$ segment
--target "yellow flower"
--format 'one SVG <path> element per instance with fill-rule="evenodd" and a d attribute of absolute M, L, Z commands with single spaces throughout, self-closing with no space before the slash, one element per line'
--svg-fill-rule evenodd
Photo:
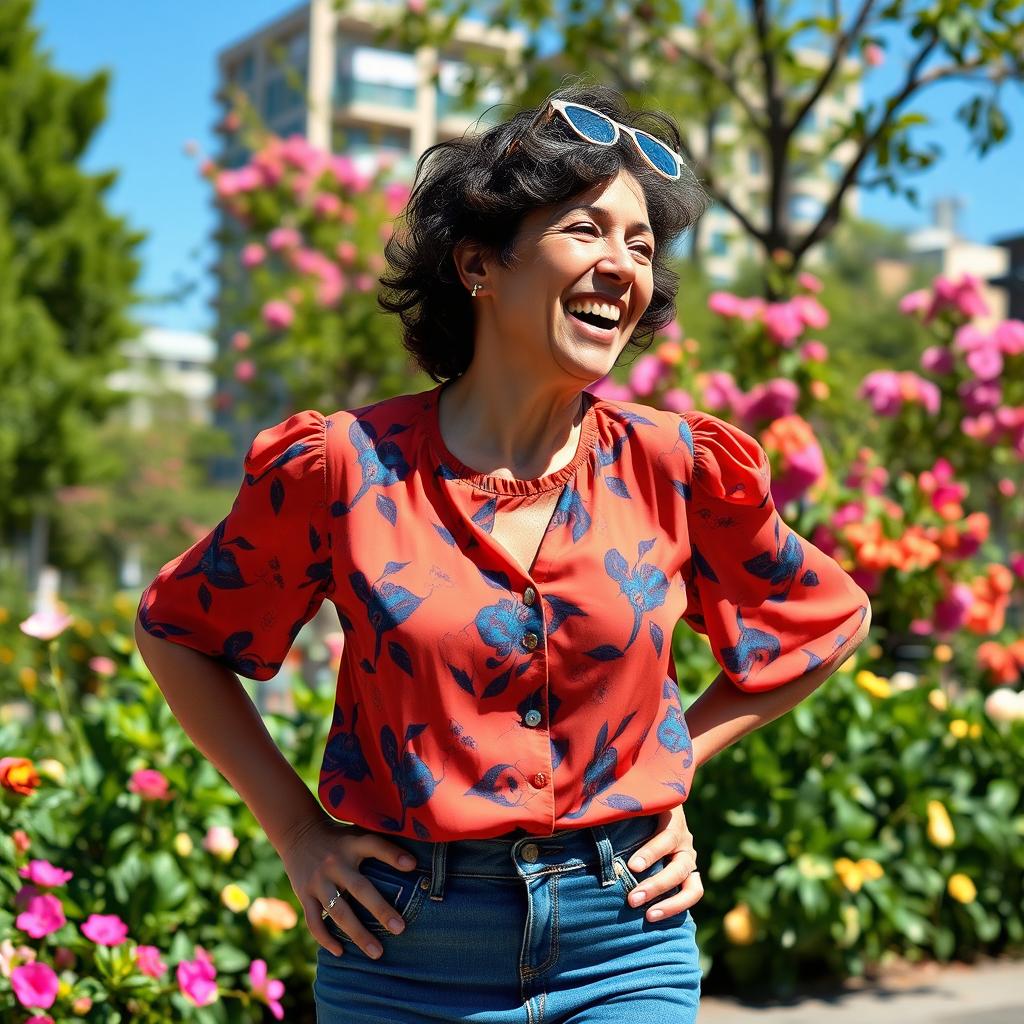
<path fill-rule="evenodd" d="M 289 930 L 295 926 L 298 920 L 297 914 L 291 904 L 283 900 L 271 897 L 259 897 L 253 900 L 248 912 L 249 921 L 254 927 L 265 929 L 273 934 Z"/>
<path fill-rule="evenodd" d="M 949 726 L 949 731 L 957 738 L 963 738 L 968 734 L 969 728 L 969 724 L 966 720 L 957 718 L 950 721 Z"/>
<path fill-rule="evenodd" d="M 748 905 L 744 903 L 740 903 L 724 915 L 723 922 L 726 935 L 730 942 L 736 945 L 747 945 L 754 942 L 756 935 L 755 923 Z"/>
<path fill-rule="evenodd" d="M 860 934 L 860 916 L 858 908 L 852 905 L 846 905 L 841 908 L 841 917 L 844 929 L 843 935 L 840 941 L 840 945 L 844 947 L 849 947 L 856 941 Z"/>
<path fill-rule="evenodd" d="M 966 874 L 957 873 L 948 878 L 947 889 L 951 897 L 964 904 L 969 904 L 975 900 L 977 893 L 974 883 Z"/>
<path fill-rule="evenodd" d="M 876 860 L 869 858 L 861 858 L 857 863 L 858 868 L 866 880 L 876 880 L 884 876 L 885 872 L 881 865 Z"/>
<path fill-rule="evenodd" d="M 6 645 L 2 645 L 0 648 L 0 663 L 9 664 L 14 660 L 15 654 L 14 650 Z"/>
<path fill-rule="evenodd" d="M 59 998 L 65 998 L 69 996 L 72 991 L 72 985 L 65 979 L 61 978 L 58 982 L 58 988 L 57 993 Z"/>
<path fill-rule="evenodd" d="M 830 877 L 833 873 L 832 869 L 824 858 L 807 853 L 802 853 L 797 857 L 796 864 L 799 873 L 804 877 L 810 879 L 820 879 Z"/>
<path fill-rule="evenodd" d="M 23 666 L 19 671 L 18 677 L 22 687 L 27 694 L 34 694 L 37 688 L 38 679 L 38 675 L 35 669 L 30 666 Z"/>
<path fill-rule="evenodd" d="M 66 773 L 65 767 L 60 761 L 50 758 L 36 761 L 36 767 L 39 773 L 57 783 L 61 784 L 65 781 Z"/>
<path fill-rule="evenodd" d="M 941 663 L 947 663 L 952 660 L 953 654 L 952 648 L 947 644 L 937 644 L 934 650 L 934 655 L 937 661 Z"/>
<path fill-rule="evenodd" d="M 102 634 L 106 635 L 114 632 L 116 628 L 116 623 L 111 618 L 105 618 L 99 622 L 99 628 Z"/>
<path fill-rule="evenodd" d="M 970 726 L 969 733 L 970 738 L 976 738 L 980 737 L 982 732 L 982 728 L 980 723 L 975 723 Z"/>
<path fill-rule="evenodd" d="M 858 892 L 862 886 L 864 879 L 864 875 L 859 865 L 848 858 L 842 857 L 836 860 L 834 865 L 836 872 L 844 886 L 851 892 Z"/>
<path fill-rule="evenodd" d="M 77 620 L 74 626 L 74 630 L 80 637 L 87 638 L 93 635 L 94 629 L 93 624 L 86 620 Z"/>
<path fill-rule="evenodd" d="M 241 887 L 234 883 L 229 883 L 222 890 L 221 895 L 221 899 L 224 905 L 230 910 L 235 913 L 240 913 L 246 910 L 250 904 L 250 900 L 247 894 Z"/>
<path fill-rule="evenodd" d="M 880 698 L 886 698 L 890 696 L 891 689 L 888 680 L 878 676 L 868 670 L 861 670 L 855 676 L 855 682 L 864 689 L 873 695 Z"/>
<path fill-rule="evenodd" d="M 931 842 L 938 847 L 946 847 L 952 845 L 955 840 L 955 832 L 947 811 L 944 805 L 939 800 L 930 800 L 927 805 L 928 819 L 927 833 Z"/>
<path fill-rule="evenodd" d="M 193 842 L 189 834 L 185 832 L 179 832 L 174 839 L 174 847 L 175 851 L 179 857 L 184 858 L 188 857 L 193 851 Z"/>
<path fill-rule="evenodd" d="M 4 607 L 0 607 L 0 624 L 6 623 L 9 620 L 10 614 L 7 608 Z"/>
<path fill-rule="evenodd" d="M 945 711 L 948 707 L 948 698 L 945 692 L 937 687 L 929 691 L 928 696 L 929 702 L 934 709 L 938 711 Z"/>

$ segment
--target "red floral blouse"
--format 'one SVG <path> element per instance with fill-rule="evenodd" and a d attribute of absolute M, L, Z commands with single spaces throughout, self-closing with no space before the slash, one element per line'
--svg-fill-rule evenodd
<path fill-rule="evenodd" d="M 162 568 L 140 597 L 140 624 L 153 635 L 199 650 L 255 681 L 273 678 L 300 629 L 329 598 L 345 634 L 333 719 L 319 777 L 319 798 L 331 816 L 374 830 L 433 841 L 492 837 L 522 830 L 538 836 L 665 810 L 688 799 L 695 770 L 670 641 L 679 618 L 704 635 L 738 695 L 779 687 L 843 653 L 869 611 L 869 597 L 835 561 L 785 525 L 772 503 L 768 456 L 752 436 L 706 412 L 675 413 L 589 394 L 576 456 L 565 467 L 537 479 L 515 480 L 478 473 L 447 450 L 438 427 L 439 386 L 329 415 L 304 410 L 257 434 L 246 456 L 244 481 L 227 516 L 204 538 Z M 558 503 L 528 574 L 491 535 L 495 517 L 523 507 L 555 489 Z"/>

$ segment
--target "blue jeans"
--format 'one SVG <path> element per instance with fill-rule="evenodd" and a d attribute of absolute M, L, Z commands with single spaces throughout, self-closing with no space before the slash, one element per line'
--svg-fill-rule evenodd
<path fill-rule="evenodd" d="M 407 923 L 402 934 L 392 935 L 359 901 L 345 894 L 358 919 L 379 939 L 384 954 L 377 960 L 368 957 L 330 917 L 325 923 L 345 949 L 339 958 L 319 945 L 314 990 L 318 1024 L 439 1024 L 463 1020 L 481 1024 L 693 1024 L 697 1016 L 701 980 L 695 923 L 689 910 L 650 923 L 644 916 L 651 903 L 634 908 L 626 902 L 627 892 L 669 863 L 666 857 L 635 873 L 625 863 L 656 830 L 656 814 L 539 837 L 529 835 L 436 842 L 389 835 L 389 841 L 411 852 L 418 864 L 407 873 L 370 856 L 359 867 Z M 678 885 L 657 898 L 663 899 L 680 891 Z"/>

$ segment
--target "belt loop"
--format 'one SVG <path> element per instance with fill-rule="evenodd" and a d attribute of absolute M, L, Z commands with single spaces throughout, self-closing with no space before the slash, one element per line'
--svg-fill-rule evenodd
<path fill-rule="evenodd" d="M 439 841 L 434 844 L 433 851 L 431 874 L 431 884 L 429 894 L 431 900 L 442 901 L 444 897 L 444 888 L 448 847 L 448 841 Z"/>
<path fill-rule="evenodd" d="M 591 832 L 595 841 L 600 866 L 602 887 L 616 882 L 617 878 L 614 868 L 613 861 L 614 852 L 612 843 L 603 824 L 591 826 Z"/>

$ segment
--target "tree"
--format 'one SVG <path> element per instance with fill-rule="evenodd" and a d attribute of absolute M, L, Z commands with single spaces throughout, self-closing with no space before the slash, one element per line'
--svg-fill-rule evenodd
<path fill-rule="evenodd" d="M 699 177 L 765 257 L 795 273 L 811 247 L 825 240 L 841 220 L 844 200 L 853 188 L 883 187 L 916 201 L 916 194 L 903 180 L 941 157 L 939 146 L 917 147 L 911 131 L 928 120 L 913 104 L 926 89 L 954 78 L 977 87 L 957 113 L 980 156 L 1007 139 L 1010 130 L 1001 101 L 1005 87 L 1024 78 L 1024 9 L 1009 0 L 863 0 L 802 5 L 764 0 L 702 0 L 629 0 L 612 5 L 544 0 L 524 6 L 511 0 L 498 0 L 490 6 L 490 23 L 503 27 L 522 24 L 529 34 L 521 65 L 492 65 L 469 49 L 465 94 L 471 103 L 485 84 L 499 84 L 511 101 L 531 105 L 544 97 L 564 70 L 600 76 L 639 107 L 658 107 L 676 115 L 682 127 L 684 154 Z M 858 83 L 869 68 L 904 48 L 909 52 L 901 81 L 885 97 L 854 110 L 809 148 L 806 127 L 825 100 Z M 378 36 L 408 46 L 433 45 L 444 51 L 454 36 L 457 23 L 476 4 L 424 0 L 381 25 Z M 768 184 L 763 202 L 721 173 L 721 110 L 712 105 L 718 96 L 725 97 L 728 114 L 744 144 L 757 144 L 765 163 Z M 793 184 L 803 170 L 829 159 L 836 170 L 829 195 L 810 223 L 796 223 L 790 205 Z M 563 48 L 552 57 L 543 46 L 552 30 L 560 36 Z M 768 277 L 765 288 L 772 294 L 777 285 Z"/>
<path fill-rule="evenodd" d="M 46 548 L 47 511 L 58 488 L 93 482 L 104 459 L 92 432 L 126 396 L 110 390 L 106 382 L 109 372 L 122 364 L 119 343 L 139 331 L 125 311 L 139 297 L 132 291 L 140 266 L 134 251 L 145 237 L 106 210 L 104 193 L 116 182 L 116 171 L 89 175 L 77 165 L 106 114 L 107 73 L 101 71 L 84 82 L 54 70 L 38 46 L 38 31 L 30 25 L 32 0 L 8 0 L 0 6 L 0 536 L 6 543 L 31 526 L 33 538 L 28 585 L 34 586 L 33 560 L 37 564 Z"/>

